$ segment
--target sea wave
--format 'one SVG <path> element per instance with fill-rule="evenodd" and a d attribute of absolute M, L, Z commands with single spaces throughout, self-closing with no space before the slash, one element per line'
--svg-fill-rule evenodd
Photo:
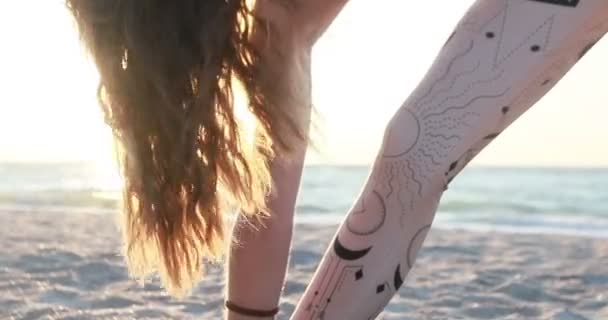
<path fill-rule="evenodd" d="M 120 194 L 118 191 L 111 191 L 90 189 L 86 190 L 43 190 L 31 192 L 4 192 L 0 193 L 0 205 L 9 205 L 31 207 L 49 207 L 53 206 L 68 207 L 87 207 L 103 209 L 110 209 L 117 208 L 119 204 Z"/>
<path fill-rule="evenodd" d="M 468 168 L 454 180 L 442 198 L 436 220 L 436 225 L 447 227 L 538 231 L 598 234 L 608 234 L 608 169 L 564 169 Z M 13 212 L 24 211 L 50 214 L 54 212 L 93 213 L 116 213 L 120 207 L 121 192 L 114 176 L 94 171 L 94 167 L 79 164 L 7 165 L 0 164 L 0 210 Z M 369 167 L 314 166 L 306 168 L 298 201 L 296 220 L 313 223 L 332 224 L 341 222 L 356 200 L 369 172 Z"/>

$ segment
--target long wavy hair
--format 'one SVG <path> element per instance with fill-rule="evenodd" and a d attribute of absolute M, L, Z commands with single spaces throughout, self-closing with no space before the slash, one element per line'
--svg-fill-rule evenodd
<path fill-rule="evenodd" d="M 119 152 L 120 166 L 124 184 L 122 224 L 125 254 L 131 276 L 142 278 L 158 271 L 162 284 L 175 296 L 187 294 L 201 278 L 204 260 L 220 258 L 225 250 L 225 223 L 230 209 L 240 207 L 242 212 L 257 217 L 268 212 L 264 201 L 271 187 L 268 162 L 277 150 L 289 152 L 290 138 L 307 139 L 287 110 L 282 109 L 279 101 L 286 101 L 285 92 L 278 83 L 273 83 L 273 75 L 252 36 L 258 32 L 271 29 L 251 9 L 246 0 L 65 0 L 75 19 L 82 41 L 96 64 L 100 77 L 98 96 L 107 123 L 112 129 Z M 257 124 L 253 145 L 244 143 L 242 124 L 235 112 L 234 90 L 238 85 L 245 92 L 249 110 Z"/>

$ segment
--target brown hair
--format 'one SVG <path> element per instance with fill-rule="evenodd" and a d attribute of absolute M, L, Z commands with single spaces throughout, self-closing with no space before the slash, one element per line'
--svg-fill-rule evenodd
<path fill-rule="evenodd" d="M 245 0 L 65 0 L 74 17 L 84 43 L 96 63 L 100 76 L 98 95 L 108 125 L 112 128 L 120 153 L 120 164 L 124 181 L 124 207 L 123 232 L 127 261 L 131 275 L 142 278 L 154 272 L 159 272 L 163 285 L 174 295 L 185 295 L 201 277 L 204 258 L 219 258 L 224 250 L 225 221 L 228 209 L 237 206 L 253 216 L 266 212 L 265 201 L 271 182 L 267 163 L 277 149 L 288 151 L 290 137 L 307 138 L 279 103 L 281 90 L 270 85 L 272 80 L 270 69 L 252 40 L 252 34 L 257 30 L 267 30 L 261 20 L 253 15 Z M 237 82 L 242 86 L 248 101 L 248 109 L 258 123 L 253 146 L 242 143 L 243 135 L 238 118 L 235 113 L 233 90 Z"/>

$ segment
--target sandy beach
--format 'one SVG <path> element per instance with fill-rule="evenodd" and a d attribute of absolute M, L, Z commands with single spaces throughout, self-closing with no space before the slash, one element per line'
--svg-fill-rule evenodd
<path fill-rule="evenodd" d="M 554 319 L 559 320 L 608 319 L 608 239 L 583 238 L 552 235 L 530 235 L 434 229 L 430 234 L 405 285 L 378 319 Z M 0 213 L 0 319 L 221 319 L 224 281 L 220 266 L 209 268 L 206 279 L 189 298 L 181 301 L 170 299 L 153 280 L 142 286 L 127 277 L 125 266 L 119 252 L 119 235 L 109 216 L 100 214 L 35 213 L 5 211 Z M 336 227 L 299 224 L 296 230 L 289 274 L 278 319 L 288 319 L 318 262 Z"/>

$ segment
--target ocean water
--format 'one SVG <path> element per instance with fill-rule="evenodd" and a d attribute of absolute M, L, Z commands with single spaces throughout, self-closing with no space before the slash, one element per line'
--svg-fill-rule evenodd
<path fill-rule="evenodd" d="M 434 227 L 508 232 L 523 232 L 579 235 L 608 238 L 608 169 L 540 168 L 510 168 L 468 167 L 456 178 L 444 194 L 434 223 Z M 101 169 L 91 164 L 73 163 L 69 164 L 0 164 L 0 210 L 15 212 L 32 211 L 48 214 L 59 211 L 77 214 L 112 214 L 117 212 L 120 182 L 116 173 Z M 297 221 L 323 224 L 340 222 L 353 203 L 369 173 L 369 168 L 365 166 L 308 166 L 305 171 L 297 208 Z"/>

